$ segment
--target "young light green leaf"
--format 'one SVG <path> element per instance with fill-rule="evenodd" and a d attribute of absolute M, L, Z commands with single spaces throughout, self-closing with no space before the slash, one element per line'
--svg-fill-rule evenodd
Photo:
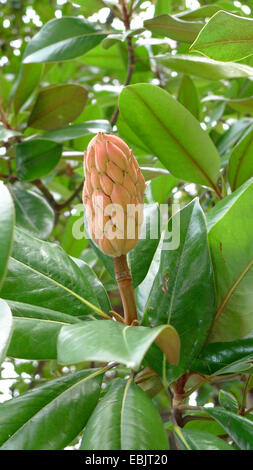
<path fill-rule="evenodd" d="M 88 96 L 88 92 L 83 86 L 72 84 L 61 84 L 55 86 L 44 88 L 39 94 L 29 117 L 28 124 L 29 126 L 37 129 L 52 130 L 62 127 L 74 121 L 81 113 L 87 102 Z"/>
<path fill-rule="evenodd" d="M 206 185 L 210 187 L 219 193 L 217 186 L 217 181 L 220 163 L 218 153 L 213 143 L 207 133 L 201 128 L 199 123 L 190 112 L 186 109 L 168 93 L 160 88 L 150 84 L 138 84 L 126 87 L 121 93 L 119 102 L 120 110 L 124 119 L 132 130 L 144 143 L 149 148 L 152 153 L 158 157 L 166 168 L 175 176 L 190 181 Z M 203 154 L 202 148 L 205 148 L 205 153 Z M 187 127 L 184 125 L 187 120 Z"/>
<path fill-rule="evenodd" d="M 29 43 L 25 51 L 23 59 L 23 64 L 46 62 L 53 62 L 69 60 L 83 55 L 102 41 L 108 34 L 93 26 L 93 24 L 82 18 L 72 17 L 66 17 L 68 16 L 57 19 L 53 19 L 46 23 L 42 28 L 32 39 Z"/>
<path fill-rule="evenodd" d="M 109 391 L 99 403 L 92 415 L 84 432 L 80 449 L 85 450 L 129 450 L 133 449 L 138 450 L 167 450 L 169 447 L 168 439 L 166 435 L 160 415 L 150 399 L 144 391 L 139 387 L 133 383 L 132 379 L 125 381 L 118 379 L 113 384 Z M 107 432 L 104 431 L 106 425 Z"/>
<path fill-rule="evenodd" d="M 0 444 L 2 450 L 59 450 L 63 448 L 75 438 L 79 434 L 86 424 L 98 401 L 103 374 L 98 370 L 94 369 L 90 370 L 86 369 L 49 382 L 14 399 L 0 404 Z M 61 423 L 61 429 L 58 433 L 59 427 L 59 423 Z"/>
<path fill-rule="evenodd" d="M 193 10 L 190 9 L 176 14 L 175 16 L 178 18 L 186 20 L 203 20 L 203 19 L 212 17 L 216 12 L 221 10 L 221 6 L 213 4 L 208 4 L 210 5 L 205 5 Z"/>
<path fill-rule="evenodd" d="M 1 364 L 5 357 L 8 347 L 12 333 L 12 314 L 10 309 L 7 303 L 2 299 L 0 299 L 0 364 Z"/>
<path fill-rule="evenodd" d="M 199 115 L 200 105 L 198 94 L 196 87 L 193 81 L 189 76 L 185 75 L 182 78 L 180 86 L 178 93 L 178 101 L 186 108 L 198 119 Z"/>
<path fill-rule="evenodd" d="M 202 23 L 190 21 L 184 21 L 174 16 L 171 16 L 167 14 L 163 14 L 144 21 L 144 27 L 153 33 L 157 35 L 165 36 L 177 41 L 190 42 L 194 41 L 198 34 L 202 28 Z"/>
<path fill-rule="evenodd" d="M 234 61 L 242 59 L 253 54 L 253 18 L 245 18 L 223 11 L 219 11 L 213 16 L 200 32 L 194 43 L 192 45 L 189 51 L 195 51 L 200 52 L 214 60 L 229 61 Z"/>
<path fill-rule="evenodd" d="M 195 55 L 187 55 L 179 54 L 175 55 L 169 54 L 165 54 L 161 55 L 157 55 L 153 58 L 158 62 L 160 62 L 169 68 L 176 71 L 210 80 L 219 80 L 227 78 L 230 79 L 240 77 L 252 77 L 253 73 L 253 68 L 249 66 L 240 63 L 226 62 L 220 62 L 212 60 L 211 59 Z"/>
<path fill-rule="evenodd" d="M 155 328 L 139 327 L 135 327 L 127 326 L 117 322 L 105 320 L 89 322 L 81 325 L 76 325 L 66 326 L 61 329 L 58 340 L 58 362 L 62 364 L 76 363 L 86 361 L 96 361 L 105 362 L 116 361 L 125 364 L 128 368 L 135 369 L 139 368 L 145 354 L 153 342 L 157 340 L 161 345 L 165 351 L 168 361 L 176 364 L 178 360 L 180 345 L 177 333 L 175 329 L 168 325 L 162 325 Z"/>
<path fill-rule="evenodd" d="M 6 274 L 9 257 L 11 253 L 12 247 L 13 233 L 15 220 L 14 207 L 13 202 L 8 189 L 1 181 L 0 184 L 0 228 L 1 226 L 0 235 L 0 289 L 3 282 Z"/>
<path fill-rule="evenodd" d="M 214 270 L 217 298 L 217 307 L 213 325 L 209 340 L 212 342 L 223 341 L 232 341 L 243 337 L 250 333 L 253 327 L 252 312 L 252 299 L 253 247 L 251 241 L 251 236 L 253 228 L 251 215 L 253 210 L 253 180 L 251 179 L 245 183 L 232 194 L 221 201 L 207 213 L 207 217 L 209 233 L 209 242 Z"/>
<path fill-rule="evenodd" d="M 230 184 L 232 191 L 233 191 L 240 186 L 246 181 L 253 176 L 253 126 L 251 126 L 243 136 L 239 142 L 234 149 L 230 157 L 229 161 L 228 172 L 228 176 Z"/>
<path fill-rule="evenodd" d="M 16 155 L 17 173 L 20 180 L 32 180 L 46 175 L 53 170 L 61 158 L 62 146 L 52 141 L 39 139 L 35 139 L 16 144 Z"/>

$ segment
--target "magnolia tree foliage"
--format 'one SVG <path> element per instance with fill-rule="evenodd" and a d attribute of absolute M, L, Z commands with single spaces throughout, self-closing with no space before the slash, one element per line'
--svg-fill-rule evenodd
<path fill-rule="evenodd" d="M 83 449 L 132 450 L 253 450 L 252 362 L 253 358 L 253 118 L 253 1 L 218 1 L 214 2 L 161 0 L 106 0 L 44 1 L 0 0 L 0 66 L 0 356 L 1 362 L 0 449 L 27 450 L 77 448 Z M 127 204 L 145 203 L 138 221 L 133 215 L 133 225 L 143 230 L 131 242 L 120 236 L 109 244 L 107 231 L 102 243 L 91 232 L 95 225 L 95 205 L 104 224 L 117 225 L 114 213 L 104 216 L 94 198 L 99 192 L 103 201 L 120 203 L 126 216 Z M 83 213 L 83 201 L 92 206 L 91 221 Z"/>

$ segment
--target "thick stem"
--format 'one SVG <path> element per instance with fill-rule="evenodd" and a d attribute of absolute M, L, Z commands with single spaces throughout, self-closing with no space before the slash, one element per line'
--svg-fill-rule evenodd
<path fill-rule="evenodd" d="M 127 262 L 126 255 L 122 255 L 119 257 L 114 257 L 114 266 L 115 274 L 120 294 L 123 306 L 124 312 L 124 323 L 130 326 L 133 322 L 135 323 L 138 321 L 136 305 L 134 295 L 134 291 L 132 281 L 132 277 Z"/>

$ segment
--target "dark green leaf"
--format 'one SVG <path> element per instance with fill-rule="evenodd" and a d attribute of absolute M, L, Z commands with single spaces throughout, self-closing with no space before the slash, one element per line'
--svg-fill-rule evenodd
<path fill-rule="evenodd" d="M 211 343 L 205 346 L 197 358 L 191 366 L 191 370 L 200 372 L 200 373 L 208 375 L 221 375 L 227 373 L 233 373 L 234 370 L 238 371 L 246 371 L 252 367 L 250 361 L 253 360 L 253 339 L 249 338 L 230 342 L 223 342 Z"/>
<path fill-rule="evenodd" d="M 64 17 L 59 19 L 53 19 L 44 25 L 41 30 L 37 33 L 29 43 L 25 51 L 23 59 L 23 63 L 27 64 L 35 62 L 54 62 L 68 60 L 78 57 L 84 54 L 101 42 L 108 34 L 97 28 L 91 23 L 82 18 L 70 17 Z"/>
<path fill-rule="evenodd" d="M 217 421 L 234 440 L 241 450 L 253 450 L 253 422 L 245 417 L 239 416 L 229 411 L 219 408 L 207 408 L 207 413 Z"/>
<path fill-rule="evenodd" d="M 178 246 L 172 250 L 162 249 L 159 269 L 153 285 L 145 308 L 143 322 L 145 324 L 159 324 L 170 323 L 179 334 L 181 343 L 181 352 L 179 364 L 177 368 L 170 366 L 168 373 L 169 380 L 176 378 L 184 372 L 198 354 L 205 341 L 212 322 L 215 308 L 215 298 L 212 268 L 208 244 L 205 217 L 197 199 L 195 199 L 171 219 L 169 223 L 169 229 L 171 233 L 173 223 L 180 218 L 180 243 L 178 234 Z"/>
<path fill-rule="evenodd" d="M 13 234 L 15 219 L 14 209 L 13 202 L 7 187 L 1 181 L 0 183 L 0 240 L 0 289 L 3 282 L 7 269 L 9 257 L 11 253 L 12 247 Z"/>
<path fill-rule="evenodd" d="M 11 186 L 11 192 L 14 202 L 16 214 L 16 222 L 18 226 L 26 230 L 35 236 L 45 239 L 50 235 L 54 227 L 54 212 L 53 210 L 46 200 L 39 195 L 32 191 L 27 190 L 20 185 Z"/>
<path fill-rule="evenodd" d="M 74 139 L 88 135 L 95 134 L 99 132 L 105 132 L 107 133 L 111 131 L 111 127 L 109 121 L 103 120 L 97 120 L 95 121 L 87 121 L 83 123 L 70 125 L 59 129 L 53 130 L 43 134 L 43 138 L 56 142 L 60 143 L 69 140 Z"/>
<path fill-rule="evenodd" d="M 12 309 L 14 322 L 14 327 L 12 336 L 8 351 L 8 356 L 19 358 L 43 360 L 52 359 L 57 359 L 57 337 L 62 326 L 69 324 L 81 322 L 76 317 L 37 306 L 16 302 L 8 301 L 8 305 Z"/>
<path fill-rule="evenodd" d="M 99 397 L 102 375 L 100 371 L 94 369 L 80 371 L 52 381 L 18 397 L 4 403 L 0 404 L 0 442 L 2 450 L 53 450 L 62 449 L 76 437 L 85 426 L 92 412 L 95 407 Z"/>
<path fill-rule="evenodd" d="M 137 287 L 143 280 L 145 278 L 160 240 L 160 212 L 157 204 L 147 204 L 144 209 L 144 221 L 143 223 L 139 241 L 134 249 L 130 251 L 128 256 L 133 282 L 134 287 Z"/>
<path fill-rule="evenodd" d="M 118 380 L 114 382 L 110 390 L 97 406 L 85 429 L 82 440 L 81 449 L 86 450 L 165 450 L 169 448 L 168 439 L 164 430 L 162 421 L 157 411 L 150 398 L 136 385 L 135 385 L 130 378 L 127 382 Z"/>
<path fill-rule="evenodd" d="M 88 93 L 86 89 L 80 85 L 68 84 L 60 85 L 62 84 L 51 87 L 44 88 L 39 94 L 29 117 L 28 124 L 29 126 L 37 129 L 52 130 L 62 127 L 74 121 L 81 113 L 87 102 L 88 97 Z"/>
<path fill-rule="evenodd" d="M 208 432 L 195 430 L 188 430 L 177 428 L 175 430 L 175 434 L 183 450 L 232 450 L 231 446 L 221 439 L 215 436 Z"/>
<path fill-rule="evenodd" d="M 4 359 L 7 351 L 11 336 L 12 332 L 12 314 L 10 309 L 7 303 L 2 299 L 0 299 L 0 364 Z"/>
<path fill-rule="evenodd" d="M 230 393 L 224 390 L 220 390 L 219 395 L 219 401 L 220 405 L 229 411 L 231 411 L 237 413 L 238 411 L 238 403 L 235 397 Z"/>
<path fill-rule="evenodd" d="M 22 180 L 32 180 L 46 175 L 52 171 L 60 160 L 61 156 L 62 146 L 56 143 L 48 140 L 35 139 L 23 142 L 16 145 L 16 160 L 18 177 Z"/>
<path fill-rule="evenodd" d="M 12 256 L 9 265 L 9 270 L 3 287 L 1 291 L 1 296 L 6 299 L 26 303 L 43 307 L 76 316 L 91 314 L 95 311 L 103 315 L 98 301 L 92 287 L 76 264 L 72 261 L 58 244 L 45 242 L 33 237 L 19 229 L 16 229 L 14 246 Z"/>
<path fill-rule="evenodd" d="M 15 111 L 16 115 L 34 91 L 40 80 L 42 68 L 42 65 L 34 64 L 28 64 L 26 65 L 22 65 L 16 82 L 15 83 L 11 92 L 13 102 Z"/>

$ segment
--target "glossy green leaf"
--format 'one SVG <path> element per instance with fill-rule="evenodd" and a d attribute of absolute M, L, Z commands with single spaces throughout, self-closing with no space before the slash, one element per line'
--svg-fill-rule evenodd
<path fill-rule="evenodd" d="M 14 106 L 15 113 L 17 114 L 22 107 L 36 88 L 39 83 L 41 75 L 42 69 L 42 65 L 38 64 L 28 64 L 26 65 L 22 65 L 16 82 L 15 82 L 12 90 L 11 91 L 12 98 Z"/>
<path fill-rule="evenodd" d="M 220 162 L 218 153 L 213 143 L 206 132 L 201 128 L 199 123 L 189 111 L 187 110 L 167 92 L 156 86 L 149 84 L 139 84 L 126 87 L 121 93 L 119 104 L 123 118 L 132 130 L 144 143 L 149 148 L 152 153 L 158 157 L 166 168 L 175 176 L 190 181 L 206 185 L 213 188 L 217 191 L 216 183 L 218 175 Z M 203 154 L 202 148 L 205 148 L 205 153 Z M 187 127 L 184 125 L 187 120 Z"/>
<path fill-rule="evenodd" d="M 7 141 L 12 138 L 18 136 L 22 135 L 22 133 L 17 131 L 11 130 L 13 129 L 8 129 L 0 125 L 0 141 Z"/>
<path fill-rule="evenodd" d="M 52 171 L 60 160 L 62 148 L 61 145 L 48 140 L 37 139 L 35 140 L 29 140 L 16 145 L 16 155 L 17 173 L 20 180 L 32 180 L 46 175 Z"/>
<path fill-rule="evenodd" d="M 200 52 L 214 60 L 231 61 L 240 60 L 253 54 L 253 18 L 245 18 L 223 11 L 219 11 L 213 16 L 200 32 L 190 49 L 192 51 Z"/>
<path fill-rule="evenodd" d="M 76 363 L 86 361 L 96 361 L 105 362 L 116 361 L 125 364 L 128 368 L 135 369 L 139 368 L 146 352 L 154 341 L 159 341 L 159 346 L 165 338 L 166 345 L 167 359 L 176 365 L 178 359 L 180 346 L 177 333 L 173 327 L 166 325 L 162 325 L 155 328 L 128 326 L 117 322 L 105 320 L 89 322 L 81 325 L 72 325 L 63 327 L 60 332 L 58 339 L 58 362 L 62 364 Z"/>
<path fill-rule="evenodd" d="M 4 360 L 8 347 L 12 333 L 12 314 L 10 309 L 7 303 L 2 299 L 0 299 L 0 365 L 3 360 Z"/>
<path fill-rule="evenodd" d="M 207 408 L 207 413 L 219 423 L 232 438 L 241 450 L 253 450 L 253 422 L 246 418 L 235 414 L 229 411 L 225 410 L 221 408 Z"/>
<path fill-rule="evenodd" d="M 220 390 L 219 395 L 219 402 L 221 406 L 229 411 L 231 411 L 237 413 L 238 411 L 238 403 L 234 395 L 224 390 Z"/>
<path fill-rule="evenodd" d="M 223 440 L 216 436 L 215 436 L 208 432 L 195 430 L 188 430 L 177 428 L 175 430 L 175 434 L 180 445 L 183 451 L 184 450 L 232 450 L 231 446 Z"/>
<path fill-rule="evenodd" d="M 202 24 L 198 22 L 188 21 L 181 20 L 174 16 L 171 16 L 167 14 L 163 14 L 150 19 L 144 20 L 144 27 L 153 33 L 157 35 L 165 36 L 177 41 L 190 42 L 194 41 L 198 34 L 202 28 Z"/>
<path fill-rule="evenodd" d="M 84 261 L 81 259 L 72 257 L 73 261 L 75 262 L 82 272 L 85 277 L 93 288 L 100 305 L 103 310 L 104 311 L 108 313 L 111 309 L 111 304 L 104 286 L 93 270 L 89 265 L 89 264 Z"/>
<path fill-rule="evenodd" d="M 78 57 L 84 54 L 101 42 L 108 34 L 97 28 L 91 23 L 82 18 L 72 17 L 65 17 L 51 20 L 43 26 L 41 30 L 35 35 L 29 43 L 25 51 L 23 59 L 23 63 L 27 64 L 35 62 L 54 62 L 68 60 Z"/>
<path fill-rule="evenodd" d="M 49 382 L 41 386 L 7 402 L 0 404 L 0 442 L 2 450 L 55 450 L 64 448 L 70 442 L 79 434 L 86 424 L 97 403 L 99 397 L 102 378 L 102 373 L 95 369 L 90 370 L 83 370 Z M 61 426 L 59 431 L 59 422 Z"/>
<path fill-rule="evenodd" d="M 243 113 L 248 115 L 252 115 L 253 113 L 253 97 L 249 97 L 249 98 L 238 99 L 228 100 L 227 102 L 231 108 L 240 113 Z"/>
<path fill-rule="evenodd" d="M 240 186 L 247 180 L 253 176 L 253 126 L 251 126 L 243 136 L 239 142 L 234 149 L 230 157 L 228 171 L 228 176 L 230 184 L 232 191 L 233 191 Z"/>
<path fill-rule="evenodd" d="M 80 269 L 62 249 L 58 244 L 45 242 L 33 237 L 19 229 L 16 229 L 12 257 L 10 260 L 8 273 L 3 287 L 1 291 L 1 297 L 10 300 L 26 303 L 43 307 L 76 316 L 91 314 L 95 311 L 102 314 L 100 307 L 93 288 L 87 280 Z"/>
<path fill-rule="evenodd" d="M 130 378 L 128 381 L 119 380 L 115 381 L 110 390 L 99 403 L 92 415 L 85 429 L 80 447 L 83 450 L 166 450 L 169 448 L 168 439 L 165 432 L 161 418 L 151 400 Z"/>
<path fill-rule="evenodd" d="M 178 246 L 170 250 L 166 249 L 166 244 L 162 249 L 159 269 L 151 290 L 144 312 L 143 324 L 158 324 L 170 323 L 176 330 L 180 336 L 181 348 L 180 361 L 177 367 L 170 366 L 168 373 L 169 380 L 173 380 L 179 376 L 188 368 L 192 361 L 198 354 L 205 341 L 212 322 L 215 309 L 215 300 L 213 274 L 208 244 L 205 217 L 197 199 L 195 199 L 171 219 L 169 223 L 169 233 L 172 229 L 172 225 L 176 219 L 180 221 L 180 240 L 177 233 Z"/>
<path fill-rule="evenodd" d="M 69 315 L 33 305 L 18 302 L 8 301 L 8 304 L 12 311 L 14 323 L 12 336 L 7 355 L 16 358 L 44 360 L 53 359 L 57 359 L 57 337 L 62 326 L 74 323 L 83 323 L 77 318 Z"/>
<path fill-rule="evenodd" d="M 86 64 L 104 69 L 114 73 L 120 74 L 127 69 L 127 51 L 124 45 L 118 43 L 107 49 L 105 49 L 102 44 L 99 45 L 95 48 L 88 52 L 85 56 L 81 58 L 81 62 L 83 62 Z"/>
<path fill-rule="evenodd" d="M 155 11 L 155 16 L 160 15 L 166 13 L 170 13 L 172 5 L 172 0 L 156 0 Z"/>
<path fill-rule="evenodd" d="M 247 338 L 230 342 L 224 342 L 210 343 L 203 348 L 198 357 L 191 366 L 191 370 L 199 372 L 206 375 L 221 375 L 227 373 L 233 373 L 233 371 L 239 371 L 241 372 L 246 371 L 252 367 L 251 362 L 253 359 L 253 338 Z"/>
<path fill-rule="evenodd" d="M 20 185 L 11 186 L 11 192 L 15 206 L 16 218 L 16 225 L 42 239 L 47 239 L 54 227 L 54 211 L 46 200 L 38 194 L 32 191 L 27 190 Z"/>
<path fill-rule="evenodd" d="M 201 20 L 203 19 L 212 17 L 217 11 L 221 10 L 221 6 L 213 4 L 208 4 L 210 5 L 205 5 L 200 7 L 196 9 L 191 10 L 191 9 L 181 12 L 175 15 L 179 18 L 186 20 Z"/>
<path fill-rule="evenodd" d="M 247 118 L 243 118 L 245 119 L 240 119 L 233 122 L 229 129 L 220 137 L 216 143 L 219 153 L 222 155 L 229 151 L 232 147 L 234 145 L 242 138 L 253 124 L 253 119 Z"/>
<path fill-rule="evenodd" d="M 245 183 L 232 194 L 221 201 L 207 213 L 207 217 L 209 233 L 209 240 L 214 271 L 217 297 L 217 307 L 214 322 L 209 340 L 212 342 L 223 341 L 232 341 L 243 337 L 251 332 L 253 327 L 252 310 L 253 300 L 252 296 L 253 254 L 253 248 L 251 240 L 252 229 L 253 191 L 253 183 L 252 179 Z"/>
<path fill-rule="evenodd" d="M 76 3 L 77 4 L 81 6 L 81 10 L 83 14 L 89 16 L 98 11 L 102 8 L 104 7 L 105 9 L 106 5 L 103 1 L 104 0 L 77 0 Z"/>
<path fill-rule="evenodd" d="M 105 132 L 107 133 L 111 131 L 111 127 L 109 121 L 103 120 L 97 120 L 95 121 L 88 121 L 81 123 L 71 125 L 61 128 L 50 131 L 43 134 L 43 138 L 56 142 L 60 143 L 65 141 L 74 139 L 92 134 L 95 134 L 99 132 Z"/>
<path fill-rule="evenodd" d="M 144 206 L 144 219 L 140 236 L 140 238 L 135 248 L 129 252 L 128 257 L 131 272 L 133 280 L 134 287 L 136 287 L 142 282 L 146 275 L 148 271 L 159 242 L 161 234 L 160 231 L 160 212 L 157 204 L 149 204 Z"/>
<path fill-rule="evenodd" d="M 15 220 L 14 207 L 13 202 L 8 189 L 1 181 L 0 184 L 0 241 L 0 289 L 6 274 L 9 257 L 11 253 L 12 247 L 13 233 Z"/>
<path fill-rule="evenodd" d="M 88 92 L 83 86 L 72 84 L 61 84 L 55 86 L 44 88 L 39 94 L 29 117 L 28 124 L 29 126 L 37 129 L 52 130 L 62 127 L 74 121 L 81 113 L 87 102 L 88 96 Z"/>
<path fill-rule="evenodd" d="M 185 75 L 184 75 L 181 81 L 180 87 L 178 93 L 178 101 L 186 108 L 198 119 L 199 115 L 200 106 L 198 94 L 197 90 L 193 81 L 189 76 Z"/>
<path fill-rule="evenodd" d="M 186 55 L 180 54 L 174 55 L 170 54 L 156 55 L 155 60 L 162 63 L 171 69 L 176 71 L 210 80 L 219 80 L 227 78 L 230 79 L 240 77 L 251 77 L 253 74 L 253 68 L 244 64 L 229 62 L 220 62 L 212 60 L 211 59 L 195 55 Z"/>

